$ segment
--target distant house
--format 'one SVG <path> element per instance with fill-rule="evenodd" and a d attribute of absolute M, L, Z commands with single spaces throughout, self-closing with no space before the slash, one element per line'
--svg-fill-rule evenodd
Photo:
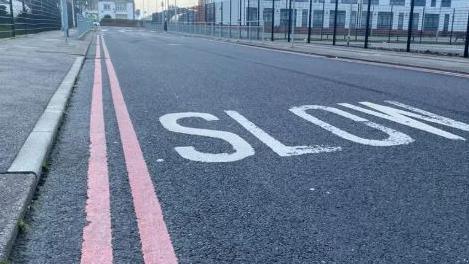
<path fill-rule="evenodd" d="M 135 19 L 134 4 L 133 0 L 105 0 L 101 1 L 95 0 L 90 0 L 86 8 L 85 13 L 90 16 L 94 16 L 96 19 L 100 20 L 105 17 L 109 17 L 115 19 Z"/>

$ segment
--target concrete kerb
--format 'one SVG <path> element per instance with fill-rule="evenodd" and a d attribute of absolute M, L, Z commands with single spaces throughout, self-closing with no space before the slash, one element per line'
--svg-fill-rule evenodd
<path fill-rule="evenodd" d="M 228 43 L 232 44 L 257 48 L 276 51 L 292 53 L 315 56 L 327 58 L 352 62 L 362 63 L 366 63 L 381 66 L 386 66 L 390 67 L 395 66 L 403 67 L 409 69 L 413 69 L 417 70 L 420 69 L 423 71 L 427 70 L 432 71 L 436 71 L 433 73 L 439 73 L 444 74 L 448 73 L 454 76 L 465 78 L 469 78 L 469 71 L 464 71 L 452 69 L 448 69 L 436 67 L 432 67 L 411 63 L 402 63 L 381 61 L 370 59 L 362 58 L 358 58 L 355 56 L 333 55 L 321 53 L 320 52 L 296 50 L 289 47 L 276 47 L 265 44 L 261 42 L 233 39 L 223 38 L 216 36 L 212 36 L 192 34 L 184 32 L 168 32 L 169 34 L 173 34 L 185 36 L 190 37 L 195 37 Z"/>
<path fill-rule="evenodd" d="M 0 188 L 3 192 L 0 192 L 0 207 L 2 210 L 2 214 L 0 218 L 0 261 L 6 261 L 12 248 L 19 229 L 26 227 L 21 221 L 23 218 L 36 189 L 37 182 L 35 174 L 29 173 L 14 173 L 10 174 L 0 174 Z"/>
<path fill-rule="evenodd" d="M 47 160 L 48 155 L 53 145 L 66 109 L 68 101 L 72 93 L 76 80 L 85 60 L 85 56 L 91 43 L 91 40 L 84 50 L 83 55 L 76 58 L 73 64 L 58 88 L 50 100 L 45 110 L 39 119 L 6 173 L 0 175 L 0 208 L 2 212 L 0 216 L 0 261 L 6 261 L 16 238 L 20 224 L 30 204 L 43 170 L 43 166 Z"/>
<path fill-rule="evenodd" d="M 68 99 L 71 93 L 77 77 L 85 58 L 81 56 L 76 58 L 74 63 L 59 87 L 50 100 L 48 105 L 23 145 L 8 171 L 9 172 L 32 172 L 39 176 L 42 174 L 42 167 L 46 159 L 62 119 L 64 111 L 65 111 Z"/>

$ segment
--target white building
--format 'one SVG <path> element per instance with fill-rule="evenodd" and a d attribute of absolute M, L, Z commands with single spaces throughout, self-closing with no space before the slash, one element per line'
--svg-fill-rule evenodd
<path fill-rule="evenodd" d="M 414 19 L 413 29 L 417 30 L 449 32 L 448 31 L 462 32 L 466 31 L 469 8 L 469 0 L 415 0 Z M 407 30 L 409 20 L 410 0 L 371 0 L 371 17 L 370 21 L 372 29 L 395 30 Z M 339 0 L 337 23 L 338 28 L 364 28 L 366 23 L 368 0 Z M 332 28 L 334 23 L 335 0 L 312 0 L 312 28 Z M 258 9 L 258 0 L 231 0 L 231 24 L 239 24 L 240 17 L 243 25 L 251 21 L 256 24 Z M 230 20 L 230 0 L 213 0 L 213 2 L 207 5 L 209 21 L 219 23 L 228 24 Z M 296 12 L 295 27 L 307 28 L 309 19 L 309 0 L 292 0 L 292 9 Z M 274 0 L 274 23 L 276 27 L 288 25 L 289 7 L 289 0 Z M 260 0 L 260 22 L 271 25 L 272 9 L 272 0 Z"/>
<path fill-rule="evenodd" d="M 132 0 L 105 0 L 103 1 L 91 0 L 86 11 L 87 14 L 94 16 L 99 20 L 107 16 L 114 19 L 134 19 L 134 4 Z"/>

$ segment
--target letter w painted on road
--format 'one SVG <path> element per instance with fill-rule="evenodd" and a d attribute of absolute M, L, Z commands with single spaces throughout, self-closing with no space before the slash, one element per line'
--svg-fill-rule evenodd
<path fill-rule="evenodd" d="M 379 112 L 346 103 L 339 103 L 339 105 L 358 111 L 378 117 L 388 120 L 414 128 L 434 134 L 446 138 L 454 140 L 465 140 L 465 138 L 448 132 L 411 118 L 414 118 L 450 127 L 465 131 L 469 131 L 469 125 L 464 123 L 460 122 L 420 109 L 394 101 L 384 101 L 386 102 L 414 112 L 411 112 L 369 102 L 361 102 L 359 103 L 379 111 Z"/>

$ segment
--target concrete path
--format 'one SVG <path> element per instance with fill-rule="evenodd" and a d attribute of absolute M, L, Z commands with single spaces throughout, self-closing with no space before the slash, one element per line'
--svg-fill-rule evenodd
<path fill-rule="evenodd" d="M 90 39 L 78 40 L 70 39 L 66 43 L 63 37 L 63 33 L 59 31 L 51 31 L 38 34 L 25 36 L 14 39 L 0 39 L 0 125 L 0 168 L 0 172 L 7 171 L 13 160 L 46 107 L 49 100 L 60 84 L 74 62 L 77 56 L 84 56 Z"/>
<path fill-rule="evenodd" d="M 243 44 L 283 50 L 332 57 L 336 57 L 342 59 L 351 59 L 369 62 L 373 62 L 391 64 L 414 67 L 420 67 L 430 69 L 455 72 L 469 74 L 469 59 L 460 57 L 455 57 L 436 55 L 400 52 L 396 51 L 390 51 L 378 49 L 366 49 L 354 47 L 337 46 L 318 44 L 295 43 L 293 44 L 285 42 L 256 41 L 234 40 L 234 42 Z"/>
<path fill-rule="evenodd" d="M 77 76 L 81 67 L 90 42 L 90 35 L 82 40 L 69 39 L 67 42 L 60 31 L 55 31 L 0 41 L 0 118 L 0 186 L 0 250 L 0 263 L 7 258 L 17 235 L 17 231 L 25 228 L 22 220 L 34 194 L 42 172 L 42 167 L 56 135 Z"/>

